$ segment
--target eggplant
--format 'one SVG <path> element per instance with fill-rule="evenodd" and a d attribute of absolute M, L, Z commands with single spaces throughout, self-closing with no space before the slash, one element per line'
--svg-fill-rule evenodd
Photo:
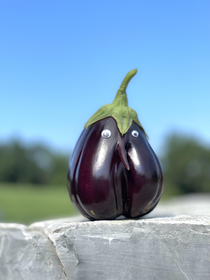
<path fill-rule="evenodd" d="M 103 106 L 90 118 L 80 136 L 70 158 L 67 178 L 69 182 L 68 189 L 71 201 L 82 215 L 91 220 L 112 219 L 122 215 L 128 218 L 137 218 L 146 214 L 153 210 L 160 200 L 163 188 L 163 178 L 161 165 L 155 153 L 148 142 L 148 137 L 146 133 L 138 119 L 137 113 L 132 109 L 128 107 L 128 103 L 126 91 L 127 86 L 132 77 L 136 74 L 137 70 L 135 69 L 127 74 L 120 87 L 112 104 L 108 104 Z"/>

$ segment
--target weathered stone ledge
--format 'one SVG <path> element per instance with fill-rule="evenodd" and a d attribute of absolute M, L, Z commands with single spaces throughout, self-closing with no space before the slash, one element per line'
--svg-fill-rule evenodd
<path fill-rule="evenodd" d="M 74 279 L 84 280 L 88 279 L 107 280 L 139 279 L 150 280 L 156 279 L 161 280 L 210 279 L 210 196 L 190 196 L 159 205 L 149 216 L 136 220 L 125 220 L 121 219 L 110 221 L 88 221 L 80 216 L 73 218 L 54 220 L 35 223 L 27 227 L 19 224 L 0 224 L 0 280 L 31 280 L 35 279 L 42 280 Z"/>

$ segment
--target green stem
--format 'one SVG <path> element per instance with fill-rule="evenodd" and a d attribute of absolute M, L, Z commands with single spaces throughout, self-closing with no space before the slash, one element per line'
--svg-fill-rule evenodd
<path fill-rule="evenodd" d="M 115 106 L 124 106 L 128 107 L 128 102 L 127 98 L 126 89 L 128 85 L 128 84 L 133 77 L 137 72 L 137 69 L 134 69 L 129 72 L 128 73 L 125 77 L 118 91 L 117 92 L 116 96 L 112 104 L 115 104 Z"/>

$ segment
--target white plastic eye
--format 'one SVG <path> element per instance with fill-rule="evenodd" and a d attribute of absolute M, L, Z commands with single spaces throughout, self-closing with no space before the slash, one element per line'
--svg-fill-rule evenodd
<path fill-rule="evenodd" d="M 138 137 L 139 133 L 139 132 L 135 130 L 134 129 L 131 133 L 133 137 Z"/>
<path fill-rule="evenodd" d="M 107 139 L 111 137 L 111 131 L 107 129 L 106 129 L 102 131 L 101 134 L 102 137 Z"/>

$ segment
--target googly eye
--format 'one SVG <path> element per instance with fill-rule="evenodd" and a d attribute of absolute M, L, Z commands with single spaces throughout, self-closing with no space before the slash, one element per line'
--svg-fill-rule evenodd
<path fill-rule="evenodd" d="M 106 139 L 110 138 L 111 136 L 111 131 L 107 129 L 106 129 L 101 132 L 101 136 Z"/>
<path fill-rule="evenodd" d="M 133 137 L 136 137 L 134 138 L 138 137 L 139 133 L 139 132 L 135 130 L 134 129 L 131 133 Z"/>

